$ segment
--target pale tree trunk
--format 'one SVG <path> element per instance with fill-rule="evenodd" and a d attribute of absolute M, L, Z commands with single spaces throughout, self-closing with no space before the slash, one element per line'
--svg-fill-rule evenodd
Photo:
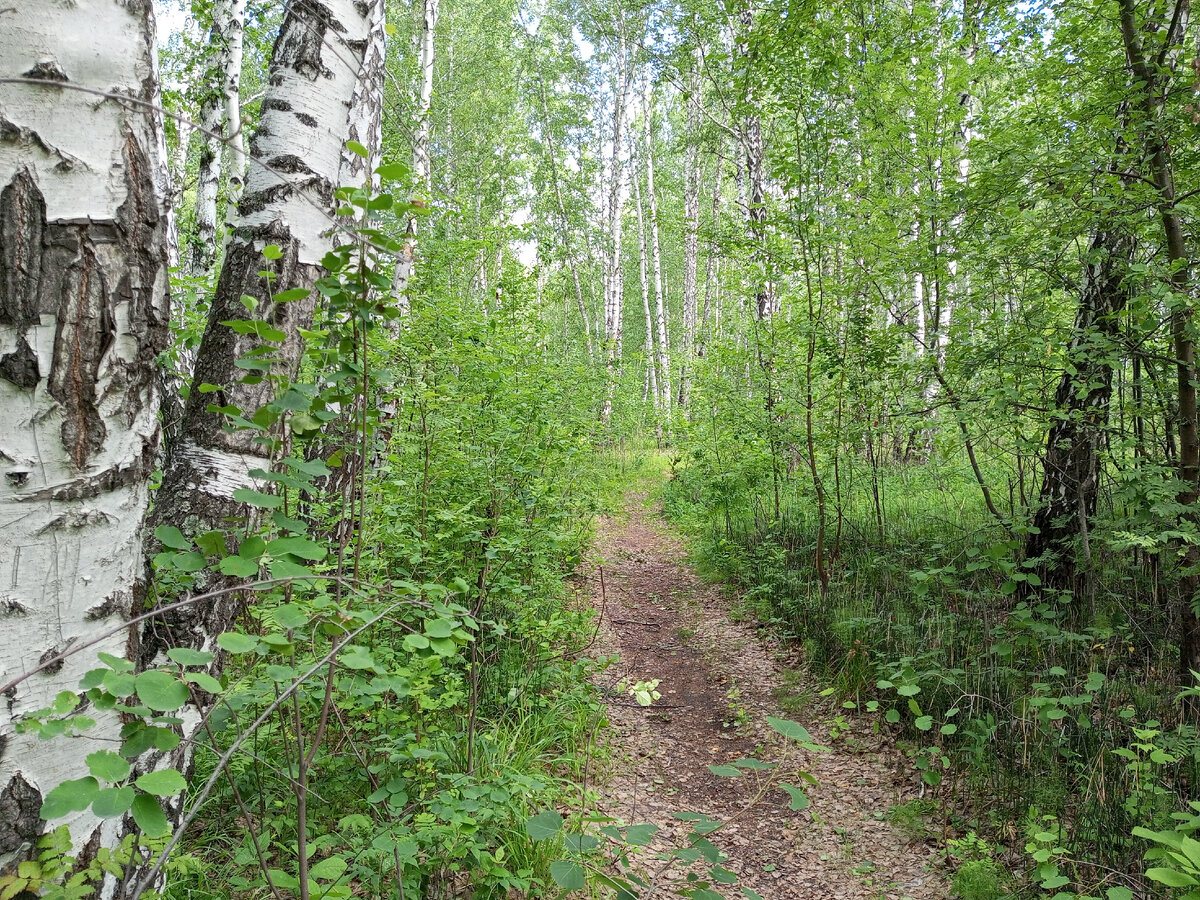
<path fill-rule="evenodd" d="M 658 388 L 657 368 L 654 335 L 654 321 L 651 311 L 649 296 L 648 255 L 640 181 L 635 173 L 633 178 L 639 245 L 639 273 L 645 325 L 645 350 L 647 370 L 646 383 L 649 395 L 653 398 L 655 409 L 662 409 L 662 398 Z"/>
<path fill-rule="evenodd" d="M 203 143 L 200 156 L 195 213 L 195 234 L 189 257 L 189 266 L 192 276 L 206 275 L 213 265 L 217 242 L 218 200 L 223 158 L 228 161 L 230 173 L 244 169 L 244 155 L 240 153 L 240 86 L 245 8 L 245 0 L 215 0 L 211 11 L 212 19 L 208 48 L 210 64 L 205 74 L 205 93 L 200 112 L 200 130 Z M 235 136 L 239 150 L 226 152 L 225 137 L 227 133 Z M 231 108 L 237 121 L 229 122 Z"/>
<path fill-rule="evenodd" d="M 435 35 L 440 0 L 422 0 L 422 19 L 419 55 L 420 81 L 418 97 L 418 121 L 413 143 L 412 158 L 414 178 L 419 190 L 424 192 L 424 196 L 410 199 L 413 204 L 427 205 L 432 188 L 430 148 L 430 114 L 436 56 Z M 403 316 L 408 313 L 411 305 L 408 290 L 415 268 L 415 255 L 417 247 L 418 223 L 416 215 L 410 215 L 406 223 L 403 241 L 394 272 L 392 290 Z"/>
<path fill-rule="evenodd" d="M 549 111 L 544 78 L 539 77 L 540 96 L 543 115 L 544 137 L 552 184 L 562 232 L 562 238 L 569 268 L 572 276 L 578 308 L 581 316 L 589 362 L 594 360 L 594 348 L 592 339 L 590 317 L 584 300 L 578 264 L 574 251 L 574 244 L 559 179 L 553 146 L 547 134 L 550 123 Z"/>
<path fill-rule="evenodd" d="M 602 421 L 610 421 L 622 349 L 623 303 L 623 291 L 621 267 L 621 249 L 625 192 L 626 162 L 624 148 L 624 122 L 630 82 L 630 75 L 623 20 L 620 27 L 618 68 L 614 74 L 613 95 L 613 135 L 610 171 L 609 194 L 606 207 L 607 219 L 608 253 L 604 275 L 605 297 L 605 338 L 607 381 L 606 394 L 602 411 Z"/>
<path fill-rule="evenodd" d="M 687 147 L 685 152 L 684 245 L 683 314 L 683 342 L 680 365 L 678 404 L 681 409 L 686 409 L 689 399 L 692 357 L 696 343 L 698 286 L 700 165 L 699 154 L 699 122 L 701 103 L 701 75 L 702 51 L 697 47 L 693 56 L 687 126 Z"/>
<path fill-rule="evenodd" d="M 245 384 L 236 361 L 260 345 L 252 336 L 240 336 L 221 322 L 248 317 L 240 298 L 249 295 L 259 302 L 253 314 L 288 336 L 274 345 L 275 373 L 295 378 L 304 345 L 299 332 L 312 326 L 316 296 L 276 304 L 271 296 L 287 289 L 310 288 L 322 271 L 320 261 L 332 247 L 334 192 L 337 180 L 344 176 L 344 147 L 355 101 L 374 103 L 379 89 L 360 90 L 360 77 L 382 78 L 382 67 L 368 63 L 372 36 L 379 33 L 382 3 L 350 0 L 297 1 L 288 6 L 273 52 L 261 122 L 251 146 L 251 162 L 238 220 L 226 252 L 202 342 L 179 445 L 166 470 L 150 524 L 172 523 L 191 535 L 225 527 L 229 520 L 254 525 L 252 510 L 233 496 L 238 488 L 266 489 L 250 472 L 271 467 L 270 452 L 254 439 L 257 431 L 226 431 L 224 415 L 209 411 L 209 405 L 235 407 L 248 417 L 271 400 L 275 389 L 268 378 L 257 384 Z M 166 613 L 144 635 L 136 660 L 140 668 L 154 664 L 168 648 L 181 646 L 212 650 L 214 638 L 229 627 L 245 603 L 233 589 L 216 600 Z M 282 253 L 277 260 L 264 259 L 263 246 L 276 245 Z M 209 582 L 205 587 L 236 587 L 235 582 Z M 219 386 L 215 393 L 200 393 L 199 384 Z M 171 762 L 186 769 L 187 757 Z M 181 811 L 169 811 L 177 822 Z"/>
<path fill-rule="evenodd" d="M 225 43 L 222 61 L 222 84 L 225 116 L 224 127 L 225 138 L 224 157 L 226 164 L 226 240 L 232 231 L 245 182 L 247 161 L 242 133 L 241 104 L 241 85 L 247 0 L 224 0 L 228 4 L 224 35 Z"/>
<path fill-rule="evenodd" d="M 767 270 L 765 184 L 763 166 L 764 151 L 760 115 L 755 111 L 745 114 L 742 124 L 742 138 L 745 158 L 746 196 L 746 213 L 752 241 L 751 264 L 756 269 L 755 314 L 760 321 L 769 318 L 776 310 L 775 291 Z M 756 93 L 752 87 L 753 54 L 748 39 L 754 24 L 753 8 L 746 4 L 739 14 L 738 54 L 745 69 L 743 74 L 746 84 L 745 106 L 747 110 L 756 110 Z"/>
<path fill-rule="evenodd" d="M 712 337 L 720 337 L 720 306 L 719 257 L 717 251 L 716 233 L 719 223 L 724 160 L 722 155 L 718 153 L 715 165 L 711 206 L 711 235 L 707 246 L 704 301 L 700 321 L 695 356 L 701 359 L 705 354 L 707 341 Z"/>
<path fill-rule="evenodd" d="M 0 431 L 0 561 L 4 574 L 0 636 L 0 686 L 6 701 L 0 727 L 0 868 L 29 856 L 45 826 L 69 825 L 74 847 L 88 860 L 116 841 L 119 819 L 99 820 L 90 810 L 44 824 L 38 816 L 43 796 L 62 781 L 88 776 L 87 754 L 119 745 L 122 721 L 116 711 L 88 710 L 96 725 L 79 737 L 40 742 L 35 734 L 14 734 L 13 723 L 22 715 L 49 705 L 61 690 L 77 694 L 80 677 L 95 666 L 98 651 L 124 658 L 131 638 L 125 622 L 145 601 L 140 532 L 158 443 L 156 356 L 167 343 L 167 204 L 169 181 L 157 83 L 152 0 L 76 0 L 70 4 L 15 0 L 15 9 L 0 13 L 1 75 L 41 82 L 4 85 L 0 94 L 0 225 L 0 403 L 6 424 Z M 89 649 L 57 660 L 75 645 L 98 639 Z"/>
<path fill-rule="evenodd" d="M 662 398 L 662 409 L 670 416 L 672 400 L 670 347 L 669 340 L 668 315 L 664 293 L 659 233 L 659 223 L 654 171 L 654 159 L 652 135 L 653 100 L 651 88 L 648 82 L 646 92 L 643 122 L 644 128 L 646 183 L 649 207 L 650 246 L 656 309 L 659 386 Z"/>

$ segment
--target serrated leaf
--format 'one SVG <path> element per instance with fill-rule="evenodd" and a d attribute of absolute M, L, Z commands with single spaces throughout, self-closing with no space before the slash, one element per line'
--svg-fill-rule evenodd
<path fill-rule="evenodd" d="M 545 810 L 528 819 L 525 824 L 526 831 L 532 841 L 539 841 L 547 839 L 559 833 L 563 826 L 563 817 L 553 810 Z"/>
<path fill-rule="evenodd" d="M 284 498 L 277 495 L 267 494 L 248 488 L 238 488 L 233 491 L 233 499 L 254 507 L 270 509 L 276 509 L 283 506 Z"/>
<path fill-rule="evenodd" d="M 569 833 L 564 835 L 564 843 L 569 851 L 577 853 L 585 853 L 596 849 L 599 845 L 598 839 L 591 835 L 580 833 Z"/>
<path fill-rule="evenodd" d="M 272 298 L 275 303 L 284 303 L 293 302 L 304 299 L 311 293 L 309 289 L 303 288 L 293 288 L 274 294 Z"/>
<path fill-rule="evenodd" d="M 270 260 L 275 260 L 281 258 L 283 254 L 281 248 L 277 245 L 268 245 L 263 248 L 262 253 L 263 257 Z"/>
<path fill-rule="evenodd" d="M 560 860 L 550 863 L 550 873 L 555 883 L 565 890 L 570 891 L 582 890 L 586 885 L 586 877 L 584 869 L 576 862 L 568 860 Z"/>

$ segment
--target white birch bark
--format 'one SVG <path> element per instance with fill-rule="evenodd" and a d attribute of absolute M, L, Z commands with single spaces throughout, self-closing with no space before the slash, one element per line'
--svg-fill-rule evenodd
<path fill-rule="evenodd" d="M 654 335 L 654 321 L 651 311 L 649 296 L 648 253 L 640 181 L 635 173 L 633 178 L 639 245 L 639 272 L 645 327 L 645 351 L 647 370 L 646 384 L 649 395 L 653 397 L 655 408 L 662 409 L 662 397 L 658 389 L 657 366 Z"/>
<path fill-rule="evenodd" d="M 247 318 L 241 299 L 246 294 L 259 300 L 254 314 L 288 335 L 285 341 L 273 345 L 277 373 L 294 378 L 303 348 L 300 331 L 311 326 L 316 297 L 275 304 L 273 294 L 298 287 L 310 288 L 321 272 L 320 261 L 334 246 L 334 188 L 343 170 L 343 154 L 353 102 L 374 93 L 358 89 L 382 4 L 342 0 L 298 0 L 289 4 L 273 52 L 260 125 L 251 146 L 251 163 L 236 225 L 227 249 L 198 357 L 194 385 L 205 383 L 221 388 L 215 394 L 192 389 L 185 412 L 180 445 L 168 464 L 154 510 L 154 522 L 169 522 L 201 533 L 230 519 L 248 521 L 250 510 L 232 496 L 237 488 L 260 487 L 249 471 L 270 468 L 269 452 L 247 431 L 226 432 L 223 415 L 209 411 L 209 405 L 235 406 L 248 416 L 270 401 L 274 391 L 269 378 L 258 384 L 245 384 L 235 362 L 259 345 L 254 337 L 237 334 L 222 321 Z M 231 594 L 201 608 L 190 606 L 161 617 L 139 648 L 138 665 L 147 667 L 172 645 L 208 648 L 239 612 L 241 599 Z M 270 261 L 261 254 L 267 244 L 278 246 L 283 255 Z M 370 77 L 382 77 L 381 67 L 370 67 Z M 272 282 L 261 276 L 265 269 L 275 275 Z"/>
<path fill-rule="evenodd" d="M 412 159 L 414 177 L 419 189 L 424 191 L 424 197 L 413 197 L 411 203 L 427 204 L 432 189 L 430 147 L 430 111 L 432 102 L 434 69 L 436 60 L 435 34 L 440 0 L 422 0 L 422 22 L 420 36 L 419 65 L 421 75 L 418 96 L 418 122 L 413 144 Z M 408 292 L 408 286 L 414 273 L 418 231 L 417 217 L 411 214 L 406 223 L 403 241 L 394 272 L 392 290 L 402 316 L 407 314 L 411 304 Z"/>
<path fill-rule="evenodd" d="M 619 53 L 613 87 L 613 135 L 610 170 L 609 193 L 606 207 L 608 246 L 608 255 L 605 265 L 605 336 L 607 379 L 607 390 L 601 419 L 607 423 L 610 419 L 623 342 L 623 292 L 621 260 L 623 218 L 622 214 L 626 197 L 626 183 L 627 155 L 624 149 L 624 124 L 630 84 L 630 74 L 623 20 L 619 35 Z"/>
<path fill-rule="evenodd" d="M 247 0 L 224 0 L 227 5 L 227 15 L 225 19 L 222 87 L 224 96 L 224 126 L 225 142 L 224 153 L 226 176 L 226 240 L 232 230 L 245 183 L 247 160 L 242 132 L 241 103 L 241 85 Z"/>
<path fill-rule="evenodd" d="M 685 186 L 684 205 L 684 265 L 682 309 L 683 315 L 683 341 L 680 364 L 678 406 L 685 410 L 688 404 L 692 361 L 696 341 L 698 290 L 700 164 L 699 155 L 699 135 L 702 82 L 700 76 L 702 52 L 698 46 L 693 53 L 693 69 L 690 76 L 684 173 Z"/>
<path fill-rule="evenodd" d="M 34 735 L 12 733 L 16 718 L 49 705 L 59 691 L 77 692 L 82 673 L 96 667 L 97 651 L 126 657 L 130 636 L 123 624 L 143 602 L 141 530 L 158 443 L 156 356 L 167 344 L 167 256 L 169 178 L 158 93 L 152 0 L 75 0 L 71 3 L 13 0 L 0 13 L 0 66 L 3 76 L 40 82 L 0 86 L 0 260 L 0 406 L 7 426 L 0 430 L 0 595 L 0 686 L 27 675 L 9 689 L 0 726 L 0 868 L 28 855 L 45 825 L 69 824 L 75 848 L 88 856 L 113 843 L 119 819 L 100 820 L 90 810 L 44 824 L 38 816 L 43 795 L 63 781 L 89 776 L 85 755 L 118 742 L 122 722 L 114 711 L 89 710 L 97 724 L 80 737 L 41 742 Z M 112 629 L 113 634 L 87 650 L 51 663 L 59 655 Z M 72 88 L 104 92 L 113 100 Z"/>
<path fill-rule="evenodd" d="M 652 133 L 653 99 L 651 90 L 648 83 L 645 102 L 644 119 L 645 167 L 649 208 L 651 257 L 656 308 L 659 383 L 663 408 L 669 416 L 673 399 L 671 386 L 672 378 L 670 354 L 668 314 L 664 295 L 660 245 L 658 212 L 654 172 L 654 158 Z"/>

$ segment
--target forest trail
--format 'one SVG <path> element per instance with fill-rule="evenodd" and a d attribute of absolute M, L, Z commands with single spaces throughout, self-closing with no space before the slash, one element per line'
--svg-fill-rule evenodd
<path fill-rule="evenodd" d="M 730 619 L 730 602 L 720 586 L 706 583 L 685 562 L 682 542 L 667 530 L 642 493 L 628 495 L 625 516 L 601 519 L 596 542 L 602 563 L 589 571 L 591 596 L 603 616 L 596 651 L 621 657 L 597 679 L 609 697 L 613 757 L 601 789 L 603 812 L 627 824 L 653 823 L 659 827 L 651 852 L 685 846 L 688 830 L 673 814 L 684 810 L 706 814 L 728 823 L 709 838 L 730 857 L 723 864 L 766 900 L 877 898 L 922 900 L 948 896 L 935 848 L 924 842 L 911 844 L 882 819 L 891 805 L 916 798 L 919 785 L 907 763 L 865 724 L 855 723 L 834 741 L 818 703 L 794 712 L 783 712 L 777 699 L 785 682 L 791 695 L 806 694 L 815 701 L 818 688 L 785 673 L 794 656 L 784 645 Z M 774 732 L 765 720 L 768 715 L 799 721 L 828 752 L 808 753 Z M 747 757 L 780 764 L 772 772 L 746 772 L 739 778 L 717 777 L 708 768 Z M 642 708 L 615 686 L 659 678 L 661 700 Z M 804 786 L 812 806 L 798 813 L 789 809 L 789 795 L 772 784 L 782 781 Z M 678 864 L 657 876 L 652 897 L 672 896 L 668 883 L 684 876 Z M 639 861 L 646 871 L 657 872 L 664 864 L 645 853 Z M 738 886 L 712 884 L 728 898 L 744 896 Z M 798 771 L 808 771 L 820 784 L 814 788 L 801 781 Z"/>

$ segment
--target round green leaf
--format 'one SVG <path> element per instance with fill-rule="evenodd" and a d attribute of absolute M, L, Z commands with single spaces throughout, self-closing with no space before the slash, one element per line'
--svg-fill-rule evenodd
<path fill-rule="evenodd" d="M 135 799 L 136 793 L 133 787 L 127 786 L 111 787 L 99 791 L 92 805 L 93 813 L 102 818 L 112 818 L 122 815 L 128 811 Z"/>
<path fill-rule="evenodd" d="M 131 768 L 130 763 L 115 752 L 107 750 L 100 750 L 87 755 L 86 760 L 90 773 L 99 780 L 114 783 L 122 781 L 129 775 Z"/>
<path fill-rule="evenodd" d="M 237 654 L 247 653 L 256 649 L 258 645 L 257 639 L 237 632 L 227 632 L 220 635 L 217 639 L 218 646 L 230 653 Z"/>
<path fill-rule="evenodd" d="M 47 820 L 58 818 L 73 812 L 85 810 L 94 800 L 99 792 L 99 786 L 96 778 L 90 777 L 66 781 L 53 788 L 45 797 L 39 813 L 40 817 Z"/>
<path fill-rule="evenodd" d="M 151 670 L 138 675 L 136 681 L 137 695 L 144 705 L 155 711 L 169 711 L 177 709 L 187 702 L 189 694 L 187 687 L 172 675 L 161 670 Z"/>
<path fill-rule="evenodd" d="M 186 666 L 205 665 L 213 661 L 214 654 L 207 652 L 184 647 L 176 647 L 167 651 L 167 657 L 178 664 Z"/>

